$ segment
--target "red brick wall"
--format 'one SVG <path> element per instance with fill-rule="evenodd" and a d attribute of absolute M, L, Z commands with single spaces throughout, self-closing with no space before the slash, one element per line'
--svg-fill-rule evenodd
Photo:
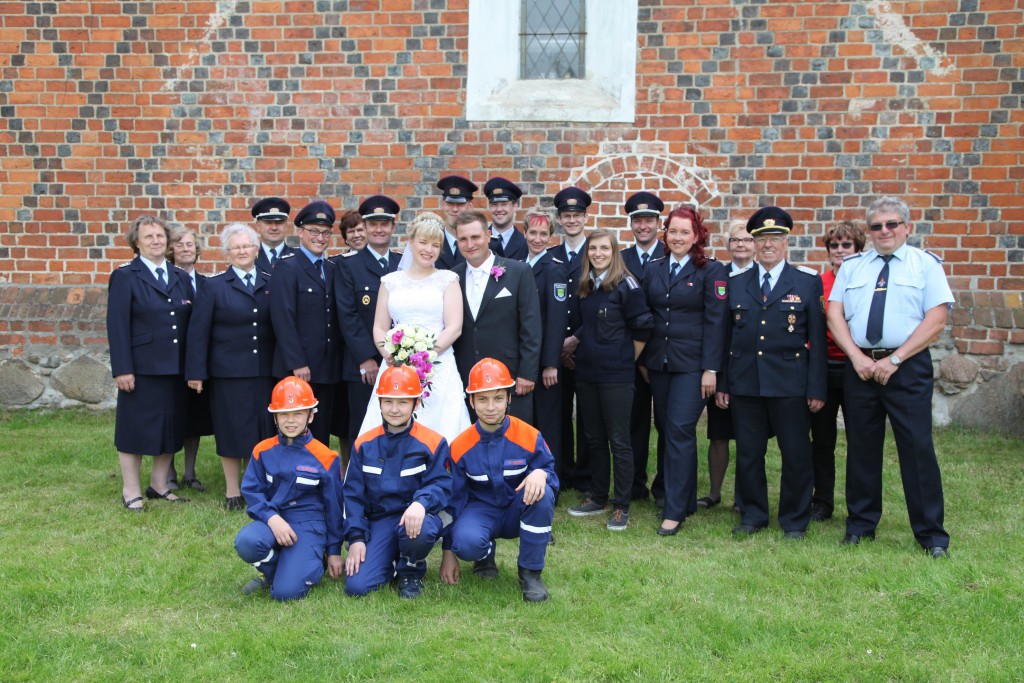
<path fill-rule="evenodd" d="M 468 123 L 464 118 L 468 0 L 108 1 L 0 2 L 0 344 L 17 355 L 25 344 L 95 344 L 102 339 L 102 290 L 111 267 L 131 257 L 122 234 L 132 217 L 153 211 L 211 236 L 228 221 L 247 220 L 253 198 L 278 193 L 298 205 L 320 196 L 338 207 L 355 207 L 360 198 L 380 191 L 401 199 L 406 221 L 420 208 L 436 208 L 435 179 L 448 172 L 465 173 L 481 184 L 491 173 L 509 176 L 528 189 L 527 208 L 573 181 L 593 190 L 598 225 L 621 228 L 623 197 L 640 188 L 657 190 L 671 203 L 696 199 L 718 229 L 764 203 L 790 208 L 798 225 L 791 258 L 821 266 L 823 254 L 814 243 L 830 219 L 863 218 L 863 208 L 876 194 L 897 194 L 910 202 L 920 243 L 944 257 L 958 300 L 952 332 L 958 349 L 999 365 L 1024 338 L 1024 230 L 1022 142 L 1024 11 L 1021 0 L 930 0 L 923 2 L 640 0 L 636 120 L 630 124 Z M 221 259 L 209 248 L 207 270 Z"/>

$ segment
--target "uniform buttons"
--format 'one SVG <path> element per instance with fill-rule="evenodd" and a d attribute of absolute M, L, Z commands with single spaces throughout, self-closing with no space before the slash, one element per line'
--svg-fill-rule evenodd
<path fill-rule="evenodd" d="M 253 349 L 253 353 L 256 354 L 257 352 L 257 350 L 255 349 Z"/>
<path fill-rule="evenodd" d="M 174 316 L 176 312 L 172 311 L 170 313 L 171 316 Z"/>
<path fill-rule="evenodd" d="M 254 321 L 253 326 L 257 326 L 258 324 L 259 323 L 255 322 Z"/>
<path fill-rule="evenodd" d="M 253 311 L 255 313 L 259 312 L 258 311 L 258 309 L 254 308 Z"/>
<path fill-rule="evenodd" d="M 172 325 L 172 330 L 176 330 L 177 328 L 177 326 L 176 325 Z"/>
<path fill-rule="evenodd" d="M 798 351 L 795 355 L 796 357 L 800 357 L 800 353 Z"/>
<path fill-rule="evenodd" d="M 763 325 L 767 324 L 766 323 L 766 321 L 762 320 L 761 323 Z"/>
<path fill-rule="evenodd" d="M 178 340 L 177 339 L 173 339 L 173 343 L 176 344 L 178 343 Z"/>
<path fill-rule="evenodd" d="M 762 351 L 758 351 L 758 355 L 761 356 L 763 355 L 763 352 Z"/>
<path fill-rule="evenodd" d="M 307 290 L 310 294 L 311 293 L 313 292 L 312 288 L 308 288 Z"/>
<path fill-rule="evenodd" d="M 169 297 L 167 300 L 168 303 L 172 303 L 172 301 Z"/>
<path fill-rule="evenodd" d="M 254 339 L 252 340 L 257 340 L 257 336 L 254 335 L 252 338 Z"/>
<path fill-rule="evenodd" d="M 331 338 L 327 338 L 327 342 L 329 343 L 331 342 Z"/>
<path fill-rule="evenodd" d="M 762 341 L 766 340 L 765 339 L 765 337 L 763 336 L 761 336 L 758 338 Z"/>

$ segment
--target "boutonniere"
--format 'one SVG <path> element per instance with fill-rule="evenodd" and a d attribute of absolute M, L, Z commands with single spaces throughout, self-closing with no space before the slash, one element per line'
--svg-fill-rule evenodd
<path fill-rule="evenodd" d="M 496 265 L 490 269 L 490 275 L 493 276 L 496 282 L 505 274 L 506 270 L 504 266 Z"/>
<path fill-rule="evenodd" d="M 192 300 L 182 299 L 181 302 L 182 305 L 192 305 Z"/>

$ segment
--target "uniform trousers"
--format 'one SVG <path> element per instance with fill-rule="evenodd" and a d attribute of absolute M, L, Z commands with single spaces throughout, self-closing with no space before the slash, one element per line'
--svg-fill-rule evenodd
<path fill-rule="evenodd" d="M 701 397 L 701 372 L 668 372 L 657 370 L 648 370 L 654 401 L 656 419 L 665 435 L 663 519 L 682 521 L 697 510 L 697 445 L 696 426 L 708 400 Z"/>
<path fill-rule="evenodd" d="M 769 436 L 774 430 L 782 458 L 778 519 L 783 531 L 805 531 L 809 522 L 813 479 L 809 432 L 810 414 L 805 397 L 763 397 L 734 395 L 730 396 L 737 455 L 737 484 L 742 502 L 741 523 L 758 528 L 767 527 L 769 515 L 765 458 Z"/>
<path fill-rule="evenodd" d="M 347 382 L 349 412 L 348 437 L 351 445 L 359 435 L 358 432 L 366 413 L 373 390 L 373 385 L 361 382 Z M 381 367 L 380 371 L 386 369 Z"/>
<path fill-rule="evenodd" d="M 585 439 L 582 413 L 573 404 L 576 397 L 576 372 L 567 368 L 562 368 L 559 372 L 559 379 L 562 386 L 562 404 L 561 413 L 562 427 L 561 456 L 565 472 L 556 471 L 561 485 L 560 490 L 574 488 L 583 492 L 589 492 L 591 475 L 589 457 Z M 575 412 L 575 425 L 573 418 Z"/>
<path fill-rule="evenodd" d="M 324 552 L 326 541 L 326 525 L 321 521 L 289 522 L 298 540 L 291 546 L 280 546 L 269 526 L 262 521 L 252 521 L 239 531 L 235 540 L 235 549 L 241 559 L 251 564 L 262 574 L 265 584 L 270 587 L 271 598 L 283 601 L 305 598 L 311 587 L 319 582 L 324 572 Z"/>
<path fill-rule="evenodd" d="M 561 449 L 562 431 L 561 411 L 562 391 L 561 383 L 557 383 L 549 389 L 545 387 L 540 379 L 533 394 L 534 420 L 530 423 L 539 430 L 544 438 L 555 460 L 555 470 L 561 481 L 562 463 Z"/>
<path fill-rule="evenodd" d="M 649 490 L 647 486 L 650 438 L 652 419 L 652 389 L 637 368 L 634 383 L 634 395 L 631 410 L 631 444 L 634 460 L 634 474 L 631 495 L 633 499 L 646 499 L 648 494 L 653 495 L 656 500 L 664 498 L 664 484 L 663 480 L 665 441 L 662 431 L 658 429 L 656 450 L 656 471 Z"/>
<path fill-rule="evenodd" d="M 827 394 L 825 405 L 820 411 L 811 414 L 811 429 L 813 472 L 813 487 L 812 502 L 830 515 L 834 512 L 835 465 L 835 448 L 837 440 L 837 416 L 844 403 L 843 392 L 843 380 L 848 362 L 829 360 Z M 844 408 L 844 421 L 847 414 Z"/>
<path fill-rule="evenodd" d="M 634 388 L 633 383 L 598 383 L 579 379 L 577 383 L 578 397 L 577 405 L 586 426 L 585 436 L 591 461 L 591 478 L 590 497 L 596 503 L 603 505 L 609 501 L 610 472 L 614 469 L 614 489 L 611 504 L 628 512 L 631 500 L 634 460 L 630 439 L 630 417 Z"/>
<path fill-rule="evenodd" d="M 494 554 L 496 547 L 495 538 L 520 538 L 518 566 L 531 570 L 542 570 L 545 565 L 545 556 L 550 537 L 554 512 L 555 494 L 551 487 L 547 485 L 545 494 L 541 499 L 528 506 L 523 501 L 523 490 L 517 493 L 513 503 L 507 507 L 498 507 L 481 501 L 470 501 L 452 525 L 452 551 L 463 561 L 480 561 Z"/>
<path fill-rule="evenodd" d="M 922 547 L 948 547 L 950 537 L 943 527 L 944 503 L 941 476 L 933 444 L 931 404 L 933 389 L 933 370 L 930 353 L 924 351 L 906 360 L 884 386 L 874 381 L 862 381 L 849 363 L 844 381 L 845 415 L 848 421 L 847 438 L 848 446 L 846 484 L 847 512 L 846 533 L 861 535 L 875 530 L 882 513 L 882 471 L 885 422 L 887 415 L 893 429 L 910 523 L 915 537 Z"/>
<path fill-rule="evenodd" d="M 370 521 L 366 544 L 366 556 L 356 574 L 345 577 L 345 593 L 354 596 L 363 596 L 379 588 L 391 580 L 395 575 L 416 577 L 422 579 L 427 569 L 427 558 L 443 527 L 441 519 L 436 515 L 427 513 L 424 518 L 420 534 L 414 539 L 409 538 L 403 525 L 399 524 L 402 513 Z"/>
<path fill-rule="evenodd" d="M 330 443 L 331 427 L 334 399 L 335 383 L 325 384 L 311 382 L 310 385 L 318 402 L 316 417 L 310 426 L 310 430 L 313 436 L 327 447 Z"/>

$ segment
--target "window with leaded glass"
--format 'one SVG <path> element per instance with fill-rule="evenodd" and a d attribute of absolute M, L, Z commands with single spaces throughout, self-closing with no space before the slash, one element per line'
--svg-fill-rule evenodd
<path fill-rule="evenodd" d="M 520 79 L 580 79 L 585 78 L 586 0 L 521 0 L 520 61 Z"/>

